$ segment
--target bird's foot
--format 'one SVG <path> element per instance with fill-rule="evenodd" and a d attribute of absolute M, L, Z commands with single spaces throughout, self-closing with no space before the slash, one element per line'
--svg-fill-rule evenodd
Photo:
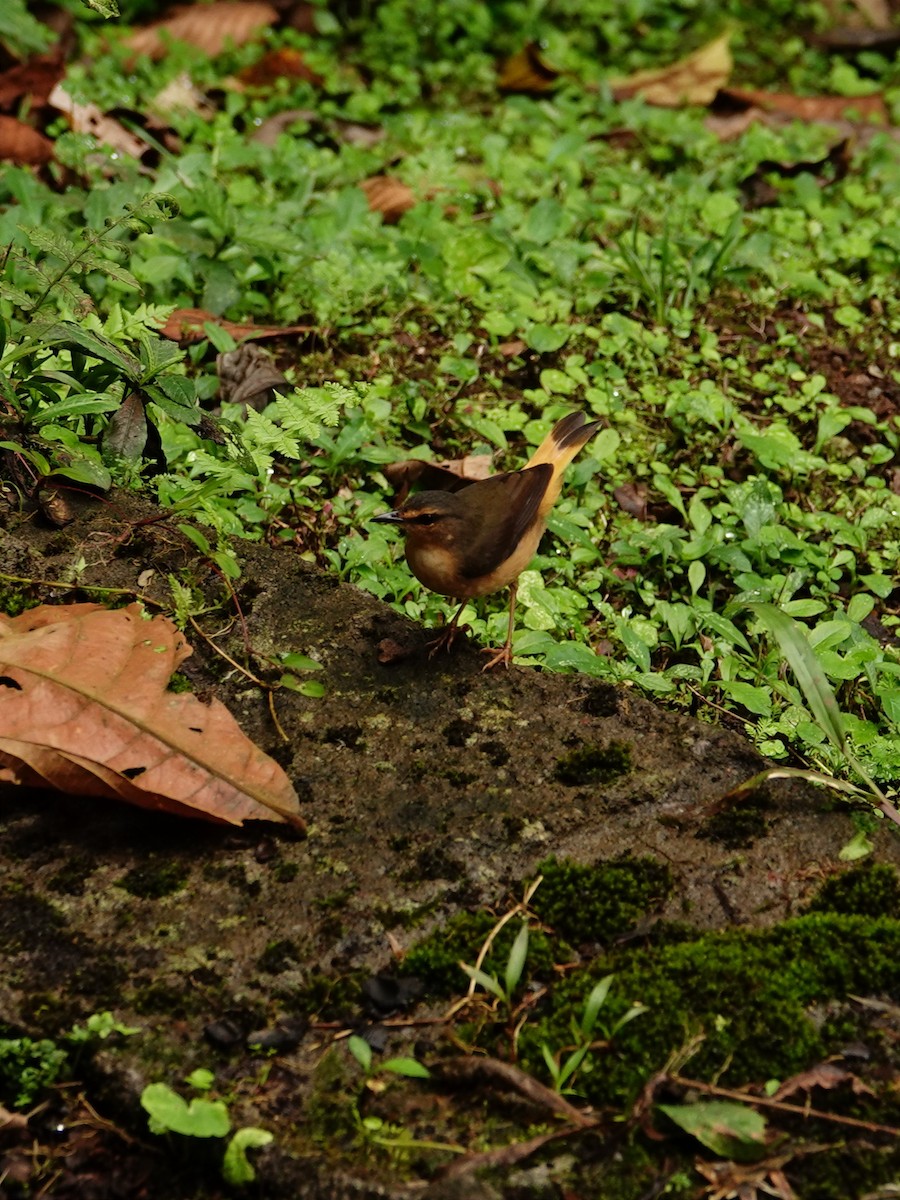
<path fill-rule="evenodd" d="M 512 660 L 512 652 L 511 645 L 508 643 L 499 649 L 493 649 L 489 647 L 482 648 L 482 653 L 489 654 L 492 656 L 482 669 L 482 673 L 493 669 L 501 665 L 509 670 Z"/>
<path fill-rule="evenodd" d="M 444 650 L 450 651 L 458 634 L 468 632 L 470 627 L 466 625 L 460 626 L 451 624 L 436 638 L 427 643 L 429 661 Z"/>

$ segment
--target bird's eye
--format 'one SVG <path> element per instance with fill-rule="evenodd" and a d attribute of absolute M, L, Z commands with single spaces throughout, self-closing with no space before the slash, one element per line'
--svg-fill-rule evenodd
<path fill-rule="evenodd" d="M 416 524 L 428 526 L 433 525 L 438 519 L 439 514 L 426 512 L 418 515 L 413 519 Z"/>

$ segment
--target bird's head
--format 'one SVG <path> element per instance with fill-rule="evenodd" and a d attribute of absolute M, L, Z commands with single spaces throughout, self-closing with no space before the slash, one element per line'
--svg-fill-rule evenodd
<path fill-rule="evenodd" d="M 436 546 L 451 547 L 456 544 L 464 528 L 464 508 L 457 494 L 439 491 L 426 491 L 408 498 L 399 508 L 372 518 L 374 522 L 394 525 L 405 534 L 409 543 L 414 546 Z"/>

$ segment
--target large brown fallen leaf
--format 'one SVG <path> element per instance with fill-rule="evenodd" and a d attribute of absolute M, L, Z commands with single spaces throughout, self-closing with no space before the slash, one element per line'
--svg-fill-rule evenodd
<path fill-rule="evenodd" d="M 722 89 L 722 97 L 734 102 L 808 122 L 833 121 L 854 116 L 868 120 L 880 121 L 887 124 L 889 116 L 885 98 L 880 94 L 852 97 L 832 96 L 798 96 L 787 93 L 776 93 L 755 89 L 730 87 Z"/>
<path fill-rule="evenodd" d="M 24 97 L 29 97 L 31 109 L 43 105 L 53 88 L 65 75 L 65 66 L 60 53 L 33 56 L 29 61 L 20 63 L 0 73 L 0 110 L 9 111 Z"/>
<path fill-rule="evenodd" d="M 728 81 L 732 68 L 732 58 L 729 45 L 729 34 L 725 33 L 683 59 L 660 69 L 641 70 L 624 79 L 611 82 L 612 94 L 617 101 L 640 95 L 648 104 L 665 107 L 679 107 L 683 105 L 706 105 L 711 103 L 717 92 Z"/>
<path fill-rule="evenodd" d="M 203 325 L 209 322 L 224 329 L 236 339 L 256 339 L 271 338 L 291 334 L 317 332 L 319 327 L 309 325 L 265 326 L 229 321 L 206 310 L 198 309 L 176 309 L 167 319 L 160 329 L 160 334 L 166 338 L 184 343 L 201 342 L 207 335 Z"/>
<path fill-rule="evenodd" d="M 400 180 L 390 176 L 380 175 L 360 181 L 359 186 L 366 196 L 370 210 L 381 214 L 386 224 L 396 224 L 405 212 L 416 205 L 416 197 L 411 188 Z"/>
<path fill-rule="evenodd" d="M 11 619 L 0 615 L 0 775 L 24 784 L 54 787 L 70 793 L 120 799 L 147 808 L 237 825 L 248 819 L 282 820 L 303 828 L 296 794 L 284 771 L 244 735 L 227 709 L 217 699 L 205 704 L 193 695 L 166 691 L 170 676 L 192 651 L 174 625 L 163 617 L 145 618 L 138 604 L 114 611 L 95 604 L 38 607 Z"/>
<path fill-rule="evenodd" d="M 271 5 L 253 0 L 217 0 L 214 4 L 182 6 L 172 9 L 165 18 L 137 31 L 127 38 L 125 44 L 137 54 L 146 54 L 155 59 L 163 57 L 166 52 L 169 39 L 187 42 L 206 52 L 209 57 L 219 55 L 229 42 L 236 46 L 241 46 L 256 36 L 260 30 L 273 24 L 278 18 L 278 13 Z"/>
<path fill-rule="evenodd" d="M 45 165 L 52 161 L 54 156 L 54 145 L 49 139 L 35 129 L 14 117 L 4 115 L 0 117 L 0 161 L 7 161 L 21 165 L 40 166 Z"/>

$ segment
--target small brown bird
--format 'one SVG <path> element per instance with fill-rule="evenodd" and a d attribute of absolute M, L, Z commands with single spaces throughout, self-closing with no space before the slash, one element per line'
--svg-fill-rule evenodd
<path fill-rule="evenodd" d="M 432 655 L 445 645 L 448 649 L 456 636 L 458 618 L 469 599 L 510 587 L 509 625 L 506 643 L 500 650 L 484 650 L 492 655 L 484 670 L 500 664 L 510 665 L 518 577 L 534 556 L 546 525 L 546 519 L 560 492 L 563 473 L 578 451 L 600 429 L 600 422 L 588 422 L 584 414 L 575 412 L 559 421 L 523 469 L 472 482 L 455 491 L 426 491 L 410 497 L 397 509 L 373 518 L 375 522 L 396 524 L 406 536 L 406 560 L 415 577 L 431 590 L 463 601 L 443 635 L 433 644 Z"/>

